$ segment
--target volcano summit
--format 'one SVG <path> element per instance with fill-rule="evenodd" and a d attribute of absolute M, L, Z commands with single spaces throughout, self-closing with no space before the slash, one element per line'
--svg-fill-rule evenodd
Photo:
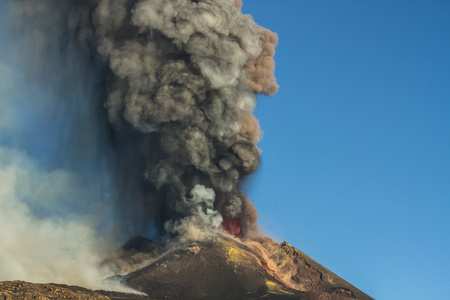
<path fill-rule="evenodd" d="M 261 238 L 247 244 L 243 244 L 233 239 L 222 236 L 217 236 L 211 239 L 183 244 L 165 254 L 146 266 L 124 276 L 123 281 L 128 285 L 147 294 L 156 299 L 302 299 L 306 300 L 321 299 L 355 299 L 368 300 L 372 299 L 334 274 L 315 262 L 307 256 L 287 243 L 278 244 L 268 238 Z"/>

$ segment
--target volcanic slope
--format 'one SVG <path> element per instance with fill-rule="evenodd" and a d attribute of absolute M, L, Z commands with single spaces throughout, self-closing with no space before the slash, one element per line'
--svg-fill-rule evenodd
<path fill-rule="evenodd" d="M 314 261 L 287 243 L 278 244 L 267 238 L 246 245 L 227 237 L 219 236 L 212 239 L 188 243 L 167 253 L 148 265 L 123 277 L 123 282 L 133 288 L 148 294 L 149 298 L 162 299 L 301 299 L 308 300 L 323 299 L 327 300 L 354 299 L 368 300 L 373 299 Z M 283 274 L 289 274 L 288 278 L 284 278 Z"/>
<path fill-rule="evenodd" d="M 148 296 L 107 291 L 91 291 L 80 287 L 57 284 L 35 284 L 23 282 L 0 282 L 0 299 L 83 299 L 140 300 L 151 299 L 155 300 L 164 299 L 281 299 L 316 300 L 374 300 L 372 298 L 322 266 L 286 242 L 279 244 L 268 238 L 263 238 L 244 244 L 223 235 L 211 239 L 180 244 L 175 248 L 162 254 L 162 249 L 156 244 L 147 239 L 139 237 L 131 240 L 123 246 L 121 254 L 115 258 L 122 267 L 131 272 L 126 275 L 117 278 L 130 287 L 148 294 Z"/>

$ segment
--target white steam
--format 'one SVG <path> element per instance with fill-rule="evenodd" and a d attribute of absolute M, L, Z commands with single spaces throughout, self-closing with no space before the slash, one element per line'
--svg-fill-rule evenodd
<path fill-rule="evenodd" d="M 1 146 L 0 151 L 0 218 L 1 222 L 0 231 L 0 280 L 23 280 L 37 282 L 73 283 L 89 287 L 99 287 L 99 280 L 111 274 L 104 273 L 97 268 L 107 247 L 94 230 L 98 224 L 93 224 L 93 218 L 81 217 L 74 214 L 60 215 L 51 215 L 63 206 L 71 206 L 71 201 L 77 201 L 78 197 L 87 196 L 83 187 L 76 184 L 75 175 L 62 170 L 56 170 L 49 172 L 42 171 L 37 163 L 22 152 Z"/>
<path fill-rule="evenodd" d="M 179 220 L 166 222 L 165 227 L 167 231 L 175 233 L 183 239 L 190 240 L 201 240 L 215 235 L 219 229 L 223 220 L 221 215 L 214 207 L 215 193 L 213 189 L 197 184 L 190 192 L 189 197 L 184 205 L 184 206 L 189 208 L 190 211 L 188 216 Z"/>

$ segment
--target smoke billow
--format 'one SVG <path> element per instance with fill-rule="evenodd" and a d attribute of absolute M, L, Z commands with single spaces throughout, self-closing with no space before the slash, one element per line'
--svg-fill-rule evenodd
<path fill-rule="evenodd" d="M 1 105 L 14 107 L 16 122 L 5 118 L 0 120 L 0 127 L 10 134 L 17 130 L 7 124 L 19 124 L 28 113 L 39 124 L 36 135 L 45 140 L 34 144 L 22 140 L 9 144 L 35 154 L 47 167 L 71 170 L 67 178 L 81 176 L 87 183 L 80 190 L 100 185 L 94 196 L 77 199 L 75 206 L 84 216 L 86 208 L 97 202 L 104 206 L 97 227 L 110 228 L 125 236 L 141 234 L 183 238 L 196 238 L 224 230 L 240 238 L 253 238 L 258 231 L 256 208 L 238 188 L 240 180 L 258 168 L 260 151 L 255 144 L 260 140 L 259 123 L 253 115 L 257 93 L 274 94 L 278 88 L 274 78 L 274 49 L 277 42 L 277 35 L 256 25 L 251 16 L 240 13 L 242 2 L 238 0 L 87 0 L 68 1 L 47 0 L 9 0 L 10 23 L 8 27 L 18 48 L 16 60 L 27 75 L 24 81 L 31 85 L 44 86 L 53 97 L 36 101 L 44 106 L 30 112 L 7 101 Z M 54 146 L 42 155 L 42 151 L 33 151 L 35 144 L 48 146 L 50 136 Z M 36 196 L 33 191 L 29 196 L 31 207 Z M 23 97 L 22 103 L 32 102 L 31 97 Z M 61 178 L 54 174 L 55 179 L 48 179 L 56 184 Z M 43 125 L 50 134 L 39 132 Z M 51 209 L 62 205 L 50 205 Z"/>
<path fill-rule="evenodd" d="M 108 68 L 106 109 L 111 123 L 122 144 L 137 144 L 139 154 L 125 153 L 134 156 L 129 163 L 142 171 L 140 182 L 142 210 L 159 230 L 163 229 L 171 234 L 180 235 L 186 228 L 218 228 L 223 223 L 226 228 L 230 222 L 237 224 L 236 235 L 246 237 L 255 231 L 256 215 L 251 203 L 238 189 L 239 179 L 255 170 L 259 163 L 259 152 L 254 143 L 259 138 L 259 127 L 252 113 L 256 103 L 254 92 L 272 94 L 278 89 L 273 77 L 274 66 L 273 59 L 276 36 L 268 30 L 257 27 L 251 17 L 240 12 L 240 3 L 235 1 L 219 1 L 153 0 L 149 1 L 79 1 L 69 7 L 67 12 L 70 28 L 77 33 L 79 42 L 87 47 L 92 55 L 103 61 Z M 134 206 L 132 200 L 121 205 Z"/>

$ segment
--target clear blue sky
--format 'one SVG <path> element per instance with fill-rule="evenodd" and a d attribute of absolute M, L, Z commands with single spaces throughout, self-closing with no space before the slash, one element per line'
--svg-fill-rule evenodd
<path fill-rule="evenodd" d="M 276 76 L 281 87 L 276 97 L 260 97 L 256 113 L 264 132 L 260 146 L 263 150 L 261 167 L 246 189 L 259 211 L 261 226 L 279 240 L 286 240 L 322 264 L 376 299 L 449 299 L 450 291 L 450 7 L 450 1 L 409 1 L 263 0 L 245 0 L 243 11 L 252 14 L 257 23 L 278 33 L 280 39 L 276 56 Z"/>

